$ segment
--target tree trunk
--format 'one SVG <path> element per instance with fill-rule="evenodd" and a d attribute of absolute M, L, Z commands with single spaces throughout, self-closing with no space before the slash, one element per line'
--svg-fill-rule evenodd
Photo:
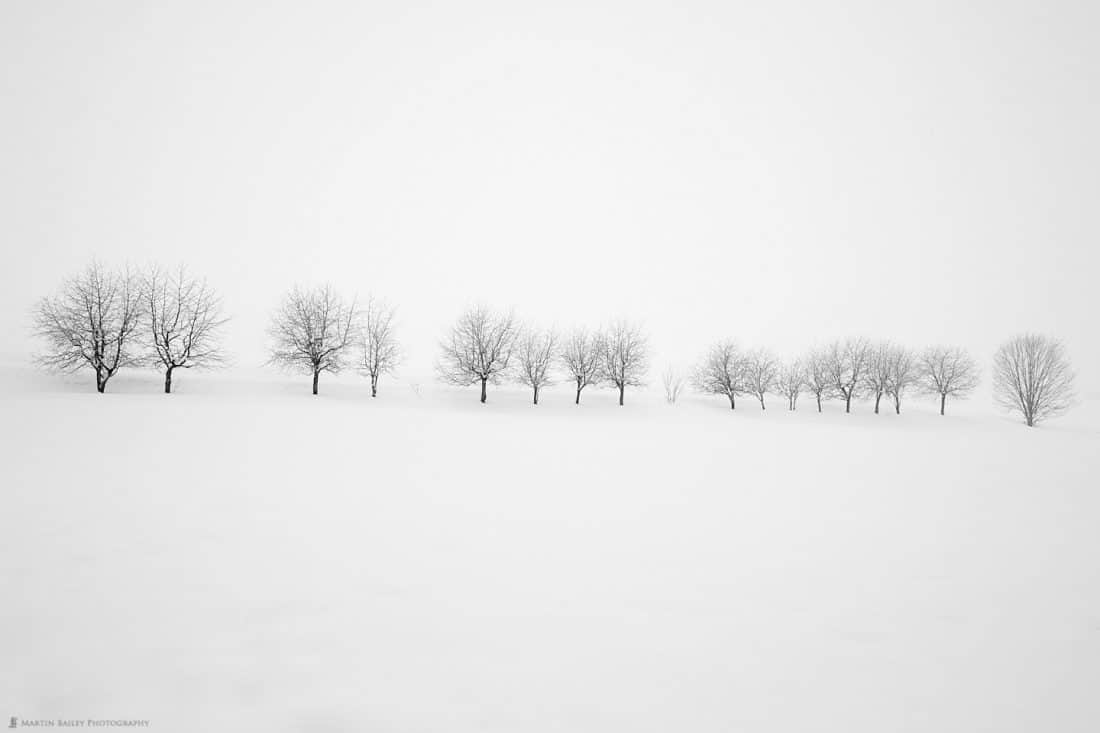
<path fill-rule="evenodd" d="M 735 408 L 735 399 L 734 395 L 730 394 L 731 395 L 728 395 L 730 403 L 731 409 L 732 410 L 736 409 Z"/>
<path fill-rule="evenodd" d="M 896 414 L 900 415 L 900 396 L 896 395 L 895 394 L 894 400 L 895 404 Z"/>
<path fill-rule="evenodd" d="M 765 402 L 763 394 L 758 395 L 758 396 L 762 410 L 766 410 Z"/>
<path fill-rule="evenodd" d="M 480 402 L 484 404 L 487 399 L 487 379 L 482 377 L 481 382 L 481 389 Z"/>
<path fill-rule="evenodd" d="M 168 367 L 165 372 L 164 392 L 167 394 L 171 393 L 172 381 L 172 377 L 173 367 Z"/>
<path fill-rule="evenodd" d="M 941 407 L 940 412 L 941 416 L 945 414 L 945 408 L 946 394 L 941 394 Z"/>
<path fill-rule="evenodd" d="M 576 380 L 577 384 L 575 402 L 576 405 L 579 405 L 582 388 L 582 381 L 579 376 Z"/>
<path fill-rule="evenodd" d="M 312 390 L 312 395 L 317 395 L 318 393 L 319 371 L 315 370 L 313 373 Z"/>
<path fill-rule="evenodd" d="M 378 379 L 377 375 L 371 375 L 371 396 L 376 398 L 377 394 L 377 387 Z"/>
<path fill-rule="evenodd" d="M 533 403 L 534 405 L 538 405 L 538 401 L 539 391 L 538 387 L 534 387 L 533 390 Z"/>
<path fill-rule="evenodd" d="M 822 402 L 820 393 L 819 392 L 816 396 L 817 406 L 819 414 L 820 413 L 822 412 Z"/>
<path fill-rule="evenodd" d="M 97 372 L 96 383 L 96 388 L 98 393 L 105 393 L 106 379 L 103 379 Z"/>
<path fill-rule="evenodd" d="M 619 390 L 619 405 L 623 407 L 624 401 L 625 383 L 624 385 L 620 385 Z"/>
<path fill-rule="evenodd" d="M 850 413 L 850 404 L 852 396 L 850 390 L 845 396 L 846 403 L 846 407 L 845 409 L 846 413 Z"/>
<path fill-rule="evenodd" d="M 879 414 L 879 410 L 880 402 L 882 395 L 882 393 L 877 393 L 876 396 L 874 412 L 875 414 Z"/>

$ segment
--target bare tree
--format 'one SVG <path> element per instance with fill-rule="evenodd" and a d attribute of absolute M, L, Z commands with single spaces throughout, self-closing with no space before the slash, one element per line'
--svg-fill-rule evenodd
<path fill-rule="evenodd" d="M 881 398 L 889 390 L 890 370 L 890 357 L 894 347 L 889 342 L 878 342 L 869 346 L 867 353 L 866 367 L 864 371 L 863 384 L 866 393 L 874 397 L 874 413 L 879 415 Z"/>
<path fill-rule="evenodd" d="M 287 295 L 273 316 L 268 332 L 273 341 L 269 362 L 286 369 L 312 374 L 312 394 L 318 394 L 319 377 L 322 372 L 339 373 L 345 365 L 347 349 L 354 343 L 359 316 L 353 299 L 349 304 L 327 284 L 307 290 L 295 286 Z"/>
<path fill-rule="evenodd" d="M 565 341 L 559 356 L 562 364 L 574 380 L 576 387 L 575 404 L 579 404 L 582 390 L 587 386 L 600 383 L 604 376 L 602 371 L 603 357 L 602 335 L 598 332 L 590 332 L 582 328 L 573 330 Z"/>
<path fill-rule="evenodd" d="M 224 364 L 225 355 L 219 340 L 220 330 L 227 320 L 222 314 L 220 298 L 209 288 L 204 280 L 196 280 L 187 274 L 182 265 L 174 274 L 168 274 L 156 267 L 152 268 L 145 278 L 143 297 L 151 344 L 150 361 L 164 370 L 164 392 L 171 393 L 173 373 L 177 369 L 208 368 Z"/>
<path fill-rule="evenodd" d="M 832 387 L 845 402 L 845 412 L 850 413 L 851 400 L 858 395 L 863 384 L 869 360 L 870 344 L 866 339 L 857 338 L 831 344 L 826 351 L 826 365 Z"/>
<path fill-rule="evenodd" d="M 994 398 L 1002 406 L 1021 413 L 1030 428 L 1046 419 L 1060 415 L 1072 406 L 1075 400 L 1074 377 L 1063 344 L 1058 340 L 1039 334 L 1023 334 L 1001 345 L 994 358 L 993 373 Z"/>
<path fill-rule="evenodd" d="M 626 386 L 645 386 L 644 378 L 648 370 L 648 343 L 644 334 L 638 326 L 624 321 L 617 321 L 606 330 L 601 340 L 603 349 L 602 370 L 609 380 L 619 391 L 619 406 L 623 405 Z"/>
<path fill-rule="evenodd" d="M 913 386 L 919 383 L 919 372 L 916 357 L 912 351 L 900 346 L 894 346 L 889 351 L 887 361 L 888 378 L 887 383 L 887 394 L 893 399 L 896 413 L 900 415 L 900 407 L 902 396 Z"/>
<path fill-rule="evenodd" d="M 401 359 L 400 347 L 396 339 L 394 326 L 395 310 L 383 301 L 370 297 L 362 315 L 363 322 L 361 371 L 370 378 L 371 396 L 376 398 L 379 379 L 382 375 L 394 372 Z"/>
<path fill-rule="evenodd" d="M 541 388 L 553 384 L 552 372 L 559 341 L 557 334 L 552 330 L 529 329 L 523 332 L 518 342 L 517 353 L 517 380 L 533 389 L 533 404 L 537 405 Z"/>
<path fill-rule="evenodd" d="M 109 271 L 94 261 L 79 275 L 66 279 L 55 296 L 42 299 L 35 305 L 34 317 L 34 332 L 47 343 L 47 350 L 37 356 L 37 362 L 44 368 L 71 373 L 88 366 L 95 372 L 97 392 L 103 393 L 109 380 L 123 367 L 140 363 L 141 358 L 135 344 L 140 323 L 141 303 L 141 289 L 139 279 L 128 269 L 121 271 Z"/>
<path fill-rule="evenodd" d="M 684 377 L 671 365 L 668 365 L 662 375 L 662 380 L 665 392 L 666 400 L 669 404 L 675 404 L 683 388 L 685 381 Z"/>
<path fill-rule="evenodd" d="M 758 349 L 749 353 L 745 361 L 745 383 L 749 392 L 755 395 L 759 401 L 762 410 L 766 410 L 765 399 L 766 393 L 773 390 L 780 367 L 780 361 L 772 352 L 766 349 Z"/>
<path fill-rule="evenodd" d="M 437 371 L 440 378 L 447 383 L 463 386 L 481 383 L 481 402 L 485 404 L 487 397 L 487 383 L 497 384 L 509 370 L 518 333 L 518 325 L 512 311 L 502 315 L 496 315 L 482 305 L 470 309 L 459 318 L 448 337 L 441 344 L 441 355 L 437 365 Z"/>
<path fill-rule="evenodd" d="M 798 397 L 806 388 L 806 369 L 802 361 L 796 360 L 781 366 L 775 381 L 777 391 L 788 399 L 788 409 L 792 411 L 796 410 Z"/>
<path fill-rule="evenodd" d="M 829 368 L 828 352 L 820 349 L 813 349 L 803 360 L 805 367 L 804 373 L 806 390 L 815 396 L 818 412 L 822 413 L 822 400 L 831 396 L 834 391 L 833 382 Z"/>
<path fill-rule="evenodd" d="M 970 395 L 979 383 L 979 371 L 975 362 L 965 350 L 956 347 L 934 346 L 923 351 L 918 361 L 918 369 L 921 386 L 927 393 L 940 395 L 940 414 L 944 416 L 947 397 L 964 398 Z"/>
<path fill-rule="evenodd" d="M 694 387 L 697 391 L 708 394 L 724 395 L 729 401 L 731 410 L 736 408 L 736 398 L 745 392 L 745 358 L 733 340 L 724 340 L 711 347 L 693 372 L 692 381 Z"/>

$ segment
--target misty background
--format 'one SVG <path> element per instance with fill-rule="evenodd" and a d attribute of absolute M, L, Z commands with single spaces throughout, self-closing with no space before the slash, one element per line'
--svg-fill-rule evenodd
<path fill-rule="evenodd" d="M 817 343 L 849 335 L 889 338 L 914 347 L 940 342 L 968 347 L 987 373 L 995 345 L 1022 330 L 1038 330 L 1064 338 L 1083 394 L 1100 392 L 1100 348 L 1095 333 L 1100 145 L 1100 57 L 1094 40 L 1100 12 L 1097 3 L 723 3 L 264 3 L 18 2 L 0 6 L 0 238 L 5 252 L 0 299 L 3 360 L 26 364 L 32 349 L 29 308 L 94 256 L 111 265 L 185 264 L 224 296 L 226 345 L 241 370 L 264 364 L 269 315 L 290 285 L 330 282 L 342 293 L 381 296 L 396 305 L 405 360 L 400 378 L 429 381 L 440 337 L 465 306 L 480 301 L 545 326 L 598 325 L 621 315 L 645 324 L 654 347 L 652 385 L 666 362 L 687 366 L 713 341 L 728 336 L 792 356 Z"/>

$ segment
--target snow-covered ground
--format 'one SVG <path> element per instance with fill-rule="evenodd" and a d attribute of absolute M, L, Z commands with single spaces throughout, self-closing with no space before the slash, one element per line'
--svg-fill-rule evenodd
<path fill-rule="evenodd" d="M 174 396 L 158 395 L 155 377 L 121 377 L 100 397 L 88 385 L 7 371 L 0 399 L 4 427 L 0 541 L 0 716 L 145 718 L 158 731 L 844 731 L 1096 731 L 1100 723 L 1100 416 L 1095 403 L 1032 431 L 975 400 L 941 419 L 930 402 L 912 403 L 904 415 L 843 414 L 836 402 L 818 416 L 808 400 L 792 415 L 775 397 L 765 415 L 747 398 L 732 415 L 720 399 L 690 397 L 670 408 L 653 389 L 618 409 L 610 392 L 590 391 L 577 409 L 567 385 L 550 390 L 536 409 L 520 391 L 494 389 L 485 407 L 469 392 L 387 383 L 375 401 L 361 379 L 323 380 L 321 397 L 310 397 L 307 379 L 184 375 Z"/>

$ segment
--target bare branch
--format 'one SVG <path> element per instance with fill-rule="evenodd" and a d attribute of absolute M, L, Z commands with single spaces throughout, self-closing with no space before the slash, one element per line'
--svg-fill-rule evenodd
<path fill-rule="evenodd" d="M 736 398 L 746 391 L 745 377 L 746 359 L 732 340 L 727 340 L 718 343 L 711 347 L 695 369 L 692 376 L 693 387 L 699 392 L 726 396 L 729 401 L 731 410 L 736 408 Z"/>
<path fill-rule="evenodd" d="M 442 381 L 459 386 L 481 383 L 481 403 L 487 402 L 487 383 L 497 384 L 509 371 L 519 330 L 514 314 L 510 311 L 503 315 L 496 315 L 484 306 L 475 306 L 462 315 L 453 327 L 450 334 L 440 345 L 442 352 L 436 366 L 438 376 Z"/>
<path fill-rule="evenodd" d="M 805 369 L 804 374 L 806 391 L 815 396 L 818 412 L 822 412 L 822 400 L 833 397 L 836 393 L 830 367 L 830 350 L 815 349 L 803 358 Z"/>
<path fill-rule="evenodd" d="M 675 404 L 682 390 L 686 380 L 672 365 L 668 365 L 662 375 L 662 381 L 664 388 L 666 400 L 669 404 Z"/>
<path fill-rule="evenodd" d="M 832 387 L 845 403 L 845 411 L 849 413 L 852 399 L 861 393 L 868 365 L 871 348 L 869 342 L 861 337 L 840 342 L 835 342 L 828 346 L 825 352 L 825 365 Z"/>
<path fill-rule="evenodd" d="M 900 414 L 900 406 L 903 395 L 913 386 L 919 384 L 920 374 L 917 358 L 913 352 L 903 347 L 893 346 L 887 354 L 887 376 L 886 393 L 893 398 L 896 414 Z"/>
<path fill-rule="evenodd" d="M 289 370 L 313 374 L 313 394 L 317 394 L 319 377 L 322 372 L 339 373 L 345 365 L 346 351 L 353 342 L 357 329 L 359 316 L 354 299 L 349 305 L 327 284 L 307 291 L 295 286 L 288 294 L 273 316 L 268 332 L 272 340 L 269 362 Z"/>
<path fill-rule="evenodd" d="M 1005 343 L 998 350 L 994 358 L 993 377 L 994 396 L 998 404 L 1010 410 L 1021 412 L 1028 426 L 1034 426 L 1046 419 L 1060 415 L 1072 407 L 1075 401 L 1074 382 L 1075 378 L 1061 341 L 1040 334 L 1024 334 Z"/>
<path fill-rule="evenodd" d="M 646 336 L 637 325 L 620 320 L 612 324 L 604 333 L 601 339 L 602 345 L 602 369 L 607 378 L 619 391 L 619 406 L 623 405 L 626 386 L 645 386 L 644 378 L 648 370 L 648 342 Z"/>
<path fill-rule="evenodd" d="M 370 378 L 372 398 L 377 396 L 378 381 L 382 375 L 394 372 L 401 359 L 400 347 L 396 339 L 394 327 L 395 310 L 384 302 L 370 297 L 363 312 L 364 325 L 360 343 L 362 351 L 360 365 L 362 372 Z"/>
<path fill-rule="evenodd" d="M 978 366 L 965 350 L 956 347 L 936 346 L 924 350 L 918 360 L 918 368 L 921 386 L 924 391 L 940 396 L 940 415 L 945 414 L 946 397 L 965 398 L 971 394 L 980 382 Z"/>
<path fill-rule="evenodd" d="M 552 330 L 527 329 L 521 335 L 518 341 L 516 365 L 516 377 L 519 382 L 533 388 L 533 404 L 537 405 L 541 388 L 553 384 L 552 369 L 554 365 L 559 343 L 558 335 Z"/>
<path fill-rule="evenodd" d="M 890 359 L 894 346 L 888 342 L 877 342 L 870 345 L 867 351 L 866 367 L 863 373 L 863 382 L 862 386 L 865 393 L 874 398 L 874 413 L 879 415 L 881 398 L 889 390 L 890 376 Z"/>
<path fill-rule="evenodd" d="M 209 368 L 219 366 L 226 360 L 219 341 L 219 330 L 227 320 L 222 316 L 220 299 L 210 290 L 205 281 L 196 280 L 188 276 L 182 265 L 174 274 L 167 274 L 155 267 L 145 277 L 143 297 L 148 333 L 149 361 L 163 369 L 165 374 L 165 392 L 170 394 L 174 369 Z"/>
<path fill-rule="evenodd" d="M 780 369 L 779 359 L 771 351 L 764 349 L 758 349 L 749 353 L 745 360 L 745 384 L 749 392 L 758 398 L 762 410 L 766 410 L 765 395 L 773 389 Z"/>
<path fill-rule="evenodd" d="M 777 375 L 775 382 L 776 390 L 788 399 L 788 409 L 792 411 L 796 410 L 798 398 L 802 392 L 806 391 L 806 367 L 802 361 L 796 359 L 795 361 L 782 365 Z"/>
<path fill-rule="evenodd" d="M 34 311 L 34 328 L 36 335 L 46 342 L 48 349 L 35 358 L 42 368 L 71 373 L 86 367 L 95 371 L 97 392 L 104 392 L 108 381 L 123 367 L 141 364 L 141 357 L 134 344 L 140 323 L 141 303 L 141 289 L 139 279 L 128 269 L 121 271 L 109 271 L 94 261 L 79 275 L 65 280 L 56 296 L 38 301 Z"/>
<path fill-rule="evenodd" d="M 603 350 L 602 335 L 598 332 L 589 332 L 581 327 L 572 331 L 562 347 L 559 356 L 562 365 L 567 371 L 576 385 L 575 404 L 579 404 L 582 390 L 587 386 L 598 384 L 606 378 L 603 372 Z"/>

